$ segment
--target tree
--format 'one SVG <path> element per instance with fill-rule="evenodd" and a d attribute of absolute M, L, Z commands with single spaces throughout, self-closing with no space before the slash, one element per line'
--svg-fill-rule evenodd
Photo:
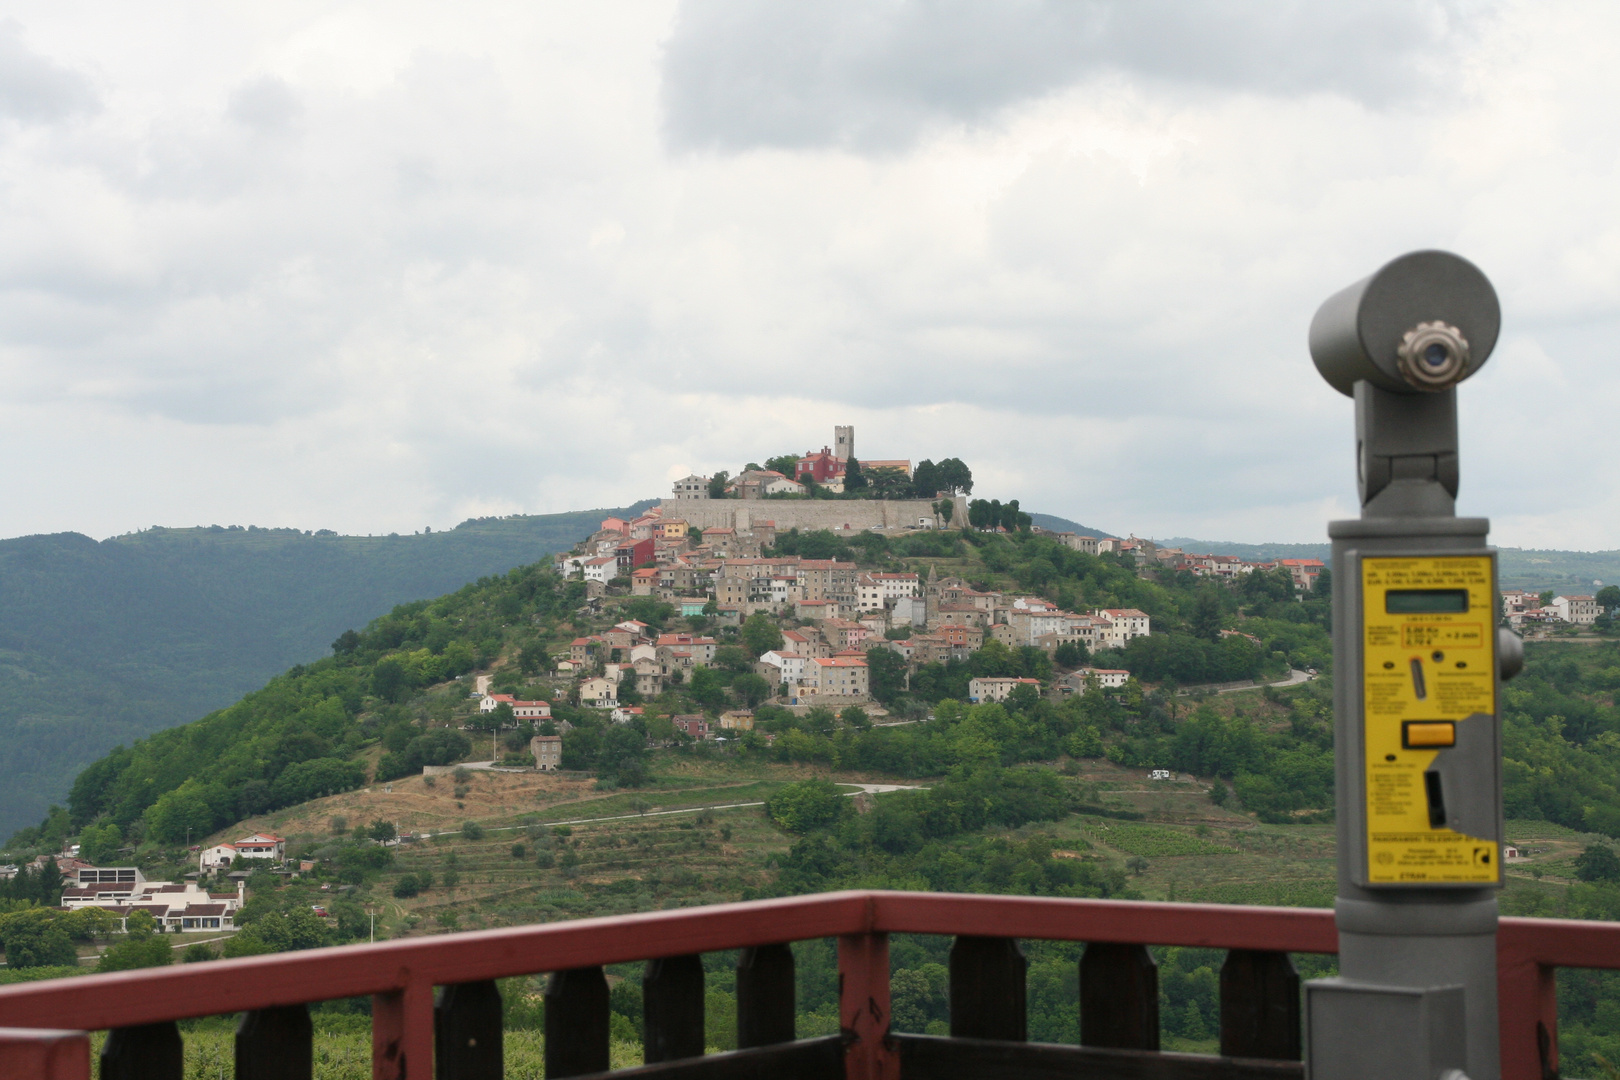
<path fill-rule="evenodd" d="M 872 726 L 872 722 L 866 711 L 859 706 L 852 704 L 843 709 L 839 714 L 839 718 L 846 727 L 859 731 L 869 730 Z"/>
<path fill-rule="evenodd" d="M 913 471 L 912 483 L 917 498 L 934 498 L 944 487 L 940 478 L 938 468 L 932 461 L 925 459 L 917 464 Z"/>
<path fill-rule="evenodd" d="M 958 458 L 947 458 L 937 464 L 939 489 L 954 494 L 971 495 L 974 482 L 970 468 Z"/>
<path fill-rule="evenodd" d="M 307 906 L 290 904 L 283 910 L 270 910 L 254 914 L 250 922 L 236 933 L 223 947 L 226 958 L 315 948 L 330 944 L 331 931 Z"/>
<path fill-rule="evenodd" d="M 740 630 L 740 636 L 743 646 L 752 657 L 757 658 L 765 652 L 782 649 L 785 640 L 781 631 L 770 617 L 763 611 L 756 611 L 745 621 Z"/>
<path fill-rule="evenodd" d="M 122 834 L 117 825 L 111 822 L 106 822 L 98 826 L 89 826 L 82 830 L 79 837 L 80 849 L 80 858 L 89 863 L 105 865 L 115 860 L 117 852 L 122 843 Z"/>
<path fill-rule="evenodd" d="M 708 485 L 708 496 L 712 499 L 722 499 L 727 497 L 726 490 L 730 480 L 730 474 L 723 470 L 715 473 L 710 479 Z"/>
<path fill-rule="evenodd" d="M 1604 844 L 1593 844 L 1587 846 L 1575 860 L 1576 875 L 1580 880 L 1588 882 L 1613 882 L 1620 881 L 1620 858 L 1611 847 Z"/>
<path fill-rule="evenodd" d="M 870 691 L 873 697 L 886 706 L 892 705 L 905 690 L 907 666 L 905 660 L 893 650 L 882 646 L 873 646 L 866 651 Z"/>
<path fill-rule="evenodd" d="M 103 953 L 96 967 L 98 973 L 169 965 L 173 963 L 174 950 L 161 934 L 155 934 L 149 931 L 137 932 L 132 928 L 128 938 L 111 946 Z"/>
<path fill-rule="evenodd" d="M 766 470 L 777 472 L 789 479 L 796 479 L 797 466 L 800 459 L 799 455 L 793 454 L 786 454 L 769 458 L 763 463 Z"/>
<path fill-rule="evenodd" d="M 801 834 L 835 824 L 850 806 L 836 785 L 827 780 L 809 780 L 786 785 L 766 799 L 765 813 L 775 824 L 787 831 Z"/>
<path fill-rule="evenodd" d="M 843 484 L 845 491 L 857 491 L 868 487 L 868 482 L 862 471 L 857 459 L 851 457 L 846 464 Z"/>
<path fill-rule="evenodd" d="M 372 693 L 388 702 L 398 702 L 408 688 L 408 676 L 403 662 L 397 657 L 390 656 L 380 660 L 372 669 Z"/>
<path fill-rule="evenodd" d="M 0 917 L 0 944 L 4 945 L 7 967 L 17 969 L 23 968 L 77 965 L 77 955 L 69 936 L 54 910 L 41 907 L 32 907 Z"/>
<path fill-rule="evenodd" d="M 1058 645 L 1053 656 L 1055 664 L 1059 667 L 1067 669 L 1075 669 L 1081 667 L 1088 660 L 1088 651 L 1085 645 L 1079 642 L 1069 641 Z"/>
<path fill-rule="evenodd" d="M 933 504 L 934 510 L 942 520 L 944 525 L 948 527 L 951 523 L 954 513 L 955 502 L 949 498 L 942 498 Z"/>
<path fill-rule="evenodd" d="M 769 681 L 757 673 L 749 672 L 736 676 L 732 684 L 732 689 L 742 704 L 751 709 L 757 707 L 771 696 L 772 687 Z"/>
<path fill-rule="evenodd" d="M 390 821 L 379 818 L 372 821 L 368 827 L 367 834 L 370 839 L 380 842 L 386 842 L 394 840 L 397 834 L 394 824 Z"/>
<path fill-rule="evenodd" d="M 623 787 L 637 787 L 646 783 L 649 777 L 646 765 L 646 740 L 644 734 L 630 724 L 615 724 L 604 734 L 597 756 L 599 776 Z"/>
<path fill-rule="evenodd" d="M 982 499 L 970 501 L 968 508 L 968 522 L 971 527 L 978 530 L 989 529 L 993 527 L 993 520 L 990 513 L 990 503 Z"/>
<path fill-rule="evenodd" d="M 693 669 L 688 693 L 694 701 L 703 707 L 717 710 L 726 704 L 724 681 L 718 672 L 704 665 L 698 665 Z"/>
<path fill-rule="evenodd" d="M 1195 598 L 1193 610 L 1189 618 L 1189 629 L 1194 636 L 1210 641 L 1219 640 L 1222 618 L 1220 597 L 1216 585 L 1207 584 L 1198 590 Z"/>
<path fill-rule="evenodd" d="M 1620 586 L 1608 585 L 1598 590 L 1594 598 L 1598 605 L 1606 612 L 1612 615 L 1620 605 Z"/>
<path fill-rule="evenodd" d="M 714 656 L 714 665 L 722 670 L 735 674 L 741 674 L 751 671 L 753 659 L 745 649 L 736 645 L 722 645 L 716 648 Z"/>

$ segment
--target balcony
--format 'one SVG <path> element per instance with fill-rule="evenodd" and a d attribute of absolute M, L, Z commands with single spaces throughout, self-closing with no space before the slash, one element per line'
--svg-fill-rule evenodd
<path fill-rule="evenodd" d="M 90 1080 L 90 1030 L 108 1030 L 99 1075 L 108 1080 L 181 1080 L 181 1018 L 239 1013 L 235 1074 L 241 1080 L 309 1078 L 312 1038 L 307 1002 L 371 995 L 373 1075 L 378 1080 L 496 1078 L 503 1070 L 499 978 L 546 972 L 545 1057 L 547 1077 L 588 1076 L 608 1072 L 610 998 L 602 965 L 644 960 L 644 1065 L 612 1074 L 619 1077 L 899 1080 L 1064 1076 L 1241 1080 L 1302 1077 L 1299 981 L 1287 954 L 1337 952 L 1333 915 L 1325 910 L 888 892 L 845 892 L 326 949 L 0 987 L 0 1076 L 50 1080 Z M 1506 1080 L 1543 1080 L 1557 1075 L 1555 968 L 1620 968 L 1620 924 L 1507 918 L 1498 934 L 1502 1064 Z M 1159 1052 L 1157 977 L 1147 944 L 1226 949 L 1220 989 L 1220 1057 Z M 897 933 L 951 935 L 949 1037 L 890 1030 L 888 936 Z M 1019 938 L 1087 942 L 1079 973 L 1080 1046 L 1028 1043 L 1024 1023 L 1024 967 Z M 838 939 L 841 1034 L 797 1040 L 792 941 L 823 938 Z M 738 1051 L 704 1056 L 702 952 L 738 950 Z"/>

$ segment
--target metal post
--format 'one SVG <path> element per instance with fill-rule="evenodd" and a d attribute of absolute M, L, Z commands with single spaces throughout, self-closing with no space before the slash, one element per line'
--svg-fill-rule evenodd
<path fill-rule="evenodd" d="M 1446 252 L 1406 254 L 1323 304 L 1311 325 L 1310 350 L 1323 378 L 1355 401 L 1360 519 L 1331 523 L 1332 561 L 1340 978 L 1307 985 L 1307 1056 L 1312 1080 L 1381 1076 L 1433 1080 L 1461 1073 L 1474 1080 L 1500 1080 L 1495 939 L 1502 831 L 1499 678 L 1516 671 L 1517 637 L 1499 641 L 1496 625 L 1496 563 L 1485 519 L 1454 516 L 1458 479 L 1456 385 L 1483 365 L 1497 339 L 1501 315 L 1491 283 L 1470 263 Z"/>

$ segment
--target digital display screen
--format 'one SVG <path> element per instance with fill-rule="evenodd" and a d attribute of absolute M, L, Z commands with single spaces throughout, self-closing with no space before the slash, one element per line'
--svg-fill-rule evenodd
<path fill-rule="evenodd" d="M 1391 589 L 1386 592 L 1386 614 L 1460 614 L 1469 611 L 1469 592 L 1465 589 Z"/>

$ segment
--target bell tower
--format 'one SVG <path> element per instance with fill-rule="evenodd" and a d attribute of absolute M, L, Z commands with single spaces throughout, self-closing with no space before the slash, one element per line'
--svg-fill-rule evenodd
<path fill-rule="evenodd" d="M 833 455 L 842 461 L 847 461 L 854 456 L 854 429 L 852 425 L 846 426 L 835 426 L 835 434 L 833 448 Z"/>

